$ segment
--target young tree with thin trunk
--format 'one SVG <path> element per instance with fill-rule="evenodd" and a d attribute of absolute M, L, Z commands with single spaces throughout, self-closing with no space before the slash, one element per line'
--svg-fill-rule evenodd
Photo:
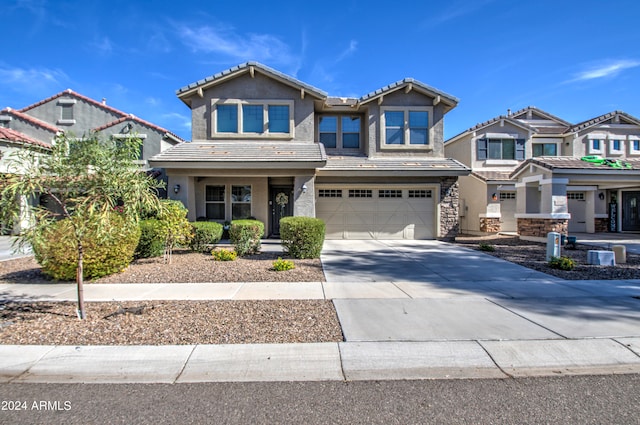
<path fill-rule="evenodd" d="M 5 180 L 0 197 L 0 210 L 5 219 L 25 217 L 20 205 L 25 198 L 48 200 L 47 208 L 39 205 L 31 207 L 27 215 L 31 224 L 17 239 L 20 244 L 46 243 L 42 238 L 43 230 L 59 219 L 67 220 L 72 229 L 73 245 L 76 251 L 77 263 L 76 277 L 78 297 L 78 318 L 86 318 L 83 291 L 83 263 L 85 252 L 84 244 L 89 233 L 98 238 L 107 238 L 112 228 L 110 217 L 116 209 L 124 217 L 137 223 L 140 211 L 159 209 L 157 190 L 161 184 L 139 168 L 134 161 L 138 159 L 142 141 L 134 135 L 121 139 L 102 139 L 93 132 L 88 137 L 78 138 L 61 135 L 56 138 L 49 155 L 25 148 L 8 161 L 14 171 Z"/>

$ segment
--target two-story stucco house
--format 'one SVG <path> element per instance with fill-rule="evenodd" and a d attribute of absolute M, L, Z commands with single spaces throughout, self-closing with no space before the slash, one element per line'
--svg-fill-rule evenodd
<path fill-rule="evenodd" d="M 165 168 L 168 176 L 170 196 L 183 202 L 188 209 L 190 220 L 228 221 L 239 218 L 254 217 L 264 222 L 267 236 L 279 236 L 279 218 L 289 215 L 319 217 L 327 224 L 327 238 L 366 239 L 421 239 L 454 237 L 458 229 L 458 177 L 469 174 L 469 169 L 458 162 L 444 157 L 443 133 L 444 115 L 458 104 L 456 98 L 412 79 L 405 79 L 358 98 L 335 98 L 319 89 L 256 62 L 247 62 L 177 90 L 177 95 L 192 111 L 192 143 L 182 143 L 151 158 L 151 166 Z"/>
<path fill-rule="evenodd" d="M 11 108 L 6 108 L 0 111 L 0 127 L 9 135 L 15 135 L 13 139 L 4 139 L 9 144 L 0 143 L 0 157 L 8 158 L 11 152 L 26 146 L 38 146 L 45 153 L 52 145 L 57 135 L 63 133 L 73 137 L 81 138 L 90 132 L 98 132 L 104 137 L 127 137 L 135 135 L 143 140 L 138 163 L 143 170 L 151 171 L 148 162 L 149 158 L 172 146 L 184 141 L 170 131 L 130 114 L 121 111 L 106 104 L 104 100 L 100 102 L 70 90 L 66 90 L 55 95 L 18 110 Z M 152 171 L 158 179 L 164 179 L 163 170 L 158 169 Z M 14 223 L 14 232 L 18 232 L 25 223 Z"/>
<path fill-rule="evenodd" d="M 445 153 L 471 167 L 472 175 L 460 179 L 461 227 L 463 232 L 474 233 L 517 232 L 521 237 L 542 238 L 550 231 L 568 232 L 640 231 L 637 206 L 640 184 L 640 154 L 637 150 L 640 139 L 640 120 L 623 112 L 616 111 L 576 124 L 572 124 L 535 107 L 527 108 L 481 123 L 450 139 L 445 144 Z M 586 156 L 612 159 L 603 165 L 598 158 L 592 158 L 597 162 L 588 162 Z"/>

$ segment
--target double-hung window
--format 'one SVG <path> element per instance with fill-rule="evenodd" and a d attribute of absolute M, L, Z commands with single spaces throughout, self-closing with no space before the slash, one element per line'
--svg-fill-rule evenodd
<path fill-rule="evenodd" d="M 324 144 L 325 148 L 330 149 L 360 149 L 361 120 L 359 116 L 342 116 L 322 115 L 319 120 L 319 141 Z"/>
<path fill-rule="evenodd" d="M 612 139 L 610 140 L 609 141 L 609 153 L 612 154 L 616 155 L 620 155 L 624 153 L 624 142 L 620 139 Z"/>
<path fill-rule="evenodd" d="M 225 220 L 225 186 L 221 185 L 222 186 L 206 186 L 206 196 L 205 200 L 206 210 L 206 215 L 207 219 L 218 220 Z"/>
<path fill-rule="evenodd" d="M 430 121 L 432 113 L 432 107 L 416 107 L 412 108 L 396 107 L 387 107 L 381 109 L 381 117 L 380 115 L 381 128 L 382 148 L 427 148 L 430 144 Z"/>
<path fill-rule="evenodd" d="M 640 155 L 640 138 L 636 138 L 632 135 L 629 140 L 629 154 L 632 155 Z"/>
<path fill-rule="evenodd" d="M 213 116 L 212 121 L 212 132 L 214 137 L 264 137 L 289 138 L 293 137 L 293 101 L 283 100 L 250 100 L 214 99 L 212 105 Z"/>
<path fill-rule="evenodd" d="M 240 219 L 248 219 L 251 215 L 251 186 L 247 185 L 243 186 L 235 186 L 235 185 L 231 187 L 231 195 L 232 217 L 233 220 Z"/>

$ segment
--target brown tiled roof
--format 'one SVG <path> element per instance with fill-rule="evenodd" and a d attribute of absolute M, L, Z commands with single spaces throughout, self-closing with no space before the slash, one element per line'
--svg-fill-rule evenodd
<path fill-rule="evenodd" d="M 598 124 L 602 122 L 606 121 L 618 115 L 627 119 L 627 120 L 640 126 L 640 119 L 637 118 L 622 111 L 613 111 L 602 115 L 582 122 L 575 125 L 569 128 L 567 132 L 571 133 L 579 131 Z"/>
<path fill-rule="evenodd" d="M 510 174 L 512 178 L 525 168 L 532 164 L 538 165 L 551 170 L 585 170 L 612 173 L 623 173 L 631 171 L 634 172 L 640 171 L 640 158 L 636 159 L 619 159 L 622 164 L 630 164 L 631 168 L 615 168 L 611 166 L 603 164 L 599 164 L 581 160 L 580 158 L 574 157 L 535 157 L 526 161 Z"/>
<path fill-rule="evenodd" d="M 404 79 L 393 83 L 374 91 L 364 95 L 358 101 L 361 103 L 365 103 L 385 94 L 391 92 L 404 88 L 410 85 L 418 89 L 428 93 L 434 96 L 439 96 L 442 98 L 454 108 L 459 102 L 459 99 L 451 95 L 412 78 L 404 78 Z"/>
<path fill-rule="evenodd" d="M 45 99 L 21 109 L 20 112 L 25 112 L 38 106 L 42 105 L 65 95 L 70 95 L 105 110 L 113 113 L 119 116 L 126 116 L 127 114 L 121 111 L 106 104 L 95 100 L 88 97 L 75 92 L 70 89 L 68 89 Z"/>
<path fill-rule="evenodd" d="M 352 171 L 397 173 L 408 172 L 414 172 L 445 175 L 468 175 L 471 170 L 456 160 L 445 158 L 419 158 L 399 157 L 377 158 L 370 158 L 363 155 L 327 155 L 327 164 L 320 171 L 325 172 Z"/>
<path fill-rule="evenodd" d="M 41 128 L 51 132 L 55 135 L 56 134 L 62 131 L 62 130 L 46 122 L 39 119 L 33 117 L 25 113 L 15 110 L 11 108 L 6 108 L 1 111 L 5 114 L 12 115 L 33 125 Z"/>
<path fill-rule="evenodd" d="M 167 130 L 148 121 L 141 119 L 137 117 L 132 114 L 129 114 L 116 120 L 103 125 L 94 129 L 96 131 L 101 131 L 119 124 L 123 123 L 127 121 L 133 121 L 143 125 L 149 128 L 155 129 L 159 132 L 169 134 L 173 138 L 180 142 L 184 142 L 186 141 L 175 134 Z"/>
<path fill-rule="evenodd" d="M 10 142 L 27 144 L 41 147 L 49 149 L 52 147 L 48 144 L 26 135 L 18 131 L 6 128 L 0 127 L 0 140 L 5 140 Z"/>
<path fill-rule="evenodd" d="M 511 171 L 489 171 L 479 170 L 477 171 L 473 171 L 471 174 L 485 181 L 494 181 L 498 180 L 502 181 L 502 180 L 506 181 L 510 180 Z"/>
<path fill-rule="evenodd" d="M 224 142 L 198 141 L 200 142 L 184 142 L 170 148 L 152 157 L 149 161 L 150 163 L 163 164 L 170 168 L 179 164 L 199 163 L 212 165 L 216 164 L 220 167 L 236 169 L 249 168 L 253 165 L 268 168 L 279 168 L 298 163 L 316 163 L 321 167 L 327 159 L 322 145 L 317 143 L 285 142 L 260 142 L 248 141 Z"/>

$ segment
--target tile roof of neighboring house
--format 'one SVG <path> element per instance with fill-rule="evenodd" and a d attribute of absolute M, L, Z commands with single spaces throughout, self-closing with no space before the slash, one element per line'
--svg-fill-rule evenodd
<path fill-rule="evenodd" d="M 102 102 L 99 102 L 86 96 L 77 93 L 70 89 L 68 89 L 50 97 L 33 104 L 21 109 L 21 112 L 25 112 L 38 106 L 42 105 L 65 95 L 70 95 L 93 105 L 96 106 L 120 116 L 126 116 L 127 114 Z"/>
<path fill-rule="evenodd" d="M 623 117 L 627 120 L 635 124 L 640 125 L 640 119 L 637 118 L 622 111 L 613 111 L 602 115 L 582 122 L 574 125 L 567 130 L 568 133 L 573 133 L 590 127 L 596 125 L 613 118 L 617 116 Z"/>
<path fill-rule="evenodd" d="M 132 121 L 136 122 L 145 126 L 156 130 L 159 132 L 167 134 L 178 142 L 184 142 L 186 141 L 168 130 L 154 124 L 150 122 L 137 117 L 132 114 L 129 114 L 125 116 L 113 121 L 103 125 L 94 129 L 96 131 L 100 131 L 128 121 Z"/>
<path fill-rule="evenodd" d="M 50 145 L 19 132 L 11 129 L 0 127 L 0 140 L 5 140 L 10 142 L 27 144 L 41 147 L 49 149 L 52 147 Z"/>
<path fill-rule="evenodd" d="M 406 78 L 364 95 L 358 99 L 359 103 L 366 103 L 386 94 L 397 90 L 410 87 L 410 89 L 416 89 L 427 93 L 435 97 L 439 96 L 441 99 L 450 104 L 451 107 L 455 107 L 458 103 L 459 99 L 451 95 L 432 87 L 412 78 Z"/>
<path fill-rule="evenodd" d="M 233 67 L 215 74 L 183 87 L 175 91 L 179 98 L 192 93 L 200 88 L 204 89 L 209 86 L 225 80 L 237 74 L 239 75 L 248 72 L 253 74 L 256 70 L 272 77 L 280 80 L 290 85 L 303 89 L 307 92 L 319 98 L 327 98 L 327 93 L 319 89 L 287 75 L 257 62 L 251 61 Z"/>
<path fill-rule="evenodd" d="M 335 174 L 338 172 L 344 172 L 351 173 L 355 171 L 366 172 L 372 174 L 379 172 L 384 172 L 386 176 L 391 171 L 395 172 L 399 174 L 408 173 L 419 175 L 423 175 L 430 172 L 436 172 L 440 175 L 468 175 L 471 170 L 456 160 L 445 158 L 422 159 L 403 157 L 381 158 L 369 158 L 363 155 L 344 155 L 328 155 L 326 166 L 318 170 L 318 174 Z"/>
<path fill-rule="evenodd" d="M 519 174 L 522 170 L 526 169 L 529 165 L 534 164 L 553 171 L 564 170 L 572 171 L 583 170 L 586 172 L 594 172 L 598 174 L 608 174 L 612 173 L 621 174 L 630 172 L 636 175 L 640 168 L 640 159 L 621 159 L 620 162 L 630 164 L 632 168 L 616 168 L 608 165 L 595 163 L 584 161 L 579 158 L 573 157 L 536 157 L 528 160 L 523 163 L 511 173 L 511 178 Z"/>
<path fill-rule="evenodd" d="M 280 168 L 284 167 L 299 168 L 309 168 L 309 163 L 321 166 L 326 162 L 326 156 L 323 145 L 316 143 L 238 141 L 234 142 L 199 142 L 181 143 L 166 150 L 150 158 L 149 162 L 161 166 L 168 163 L 173 167 L 184 165 L 189 168 L 188 164 L 202 164 L 207 167 L 226 168 L 238 169 L 255 167 L 260 168 Z"/>
<path fill-rule="evenodd" d="M 490 171 L 478 170 L 471 173 L 471 174 L 485 181 L 506 181 L 510 180 L 511 171 Z"/>
<path fill-rule="evenodd" d="M 503 120 L 527 129 L 534 133 L 545 134 L 564 134 L 571 124 L 553 115 L 534 106 L 528 106 L 512 113 L 511 111 L 508 115 L 500 115 L 486 121 L 479 123 L 468 129 L 463 131 L 447 140 L 446 143 L 458 138 L 466 133 L 473 132 Z M 558 125 L 544 125 L 516 117 L 530 111 L 545 116 L 554 121 L 558 121 Z"/>
<path fill-rule="evenodd" d="M 3 108 L 2 113 L 12 115 L 29 123 L 33 125 L 41 128 L 51 132 L 55 135 L 63 130 L 46 122 L 39 119 L 33 117 L 27 114 L 20 111 L 15 110 L 8 107 L 4 109 Z"/>

